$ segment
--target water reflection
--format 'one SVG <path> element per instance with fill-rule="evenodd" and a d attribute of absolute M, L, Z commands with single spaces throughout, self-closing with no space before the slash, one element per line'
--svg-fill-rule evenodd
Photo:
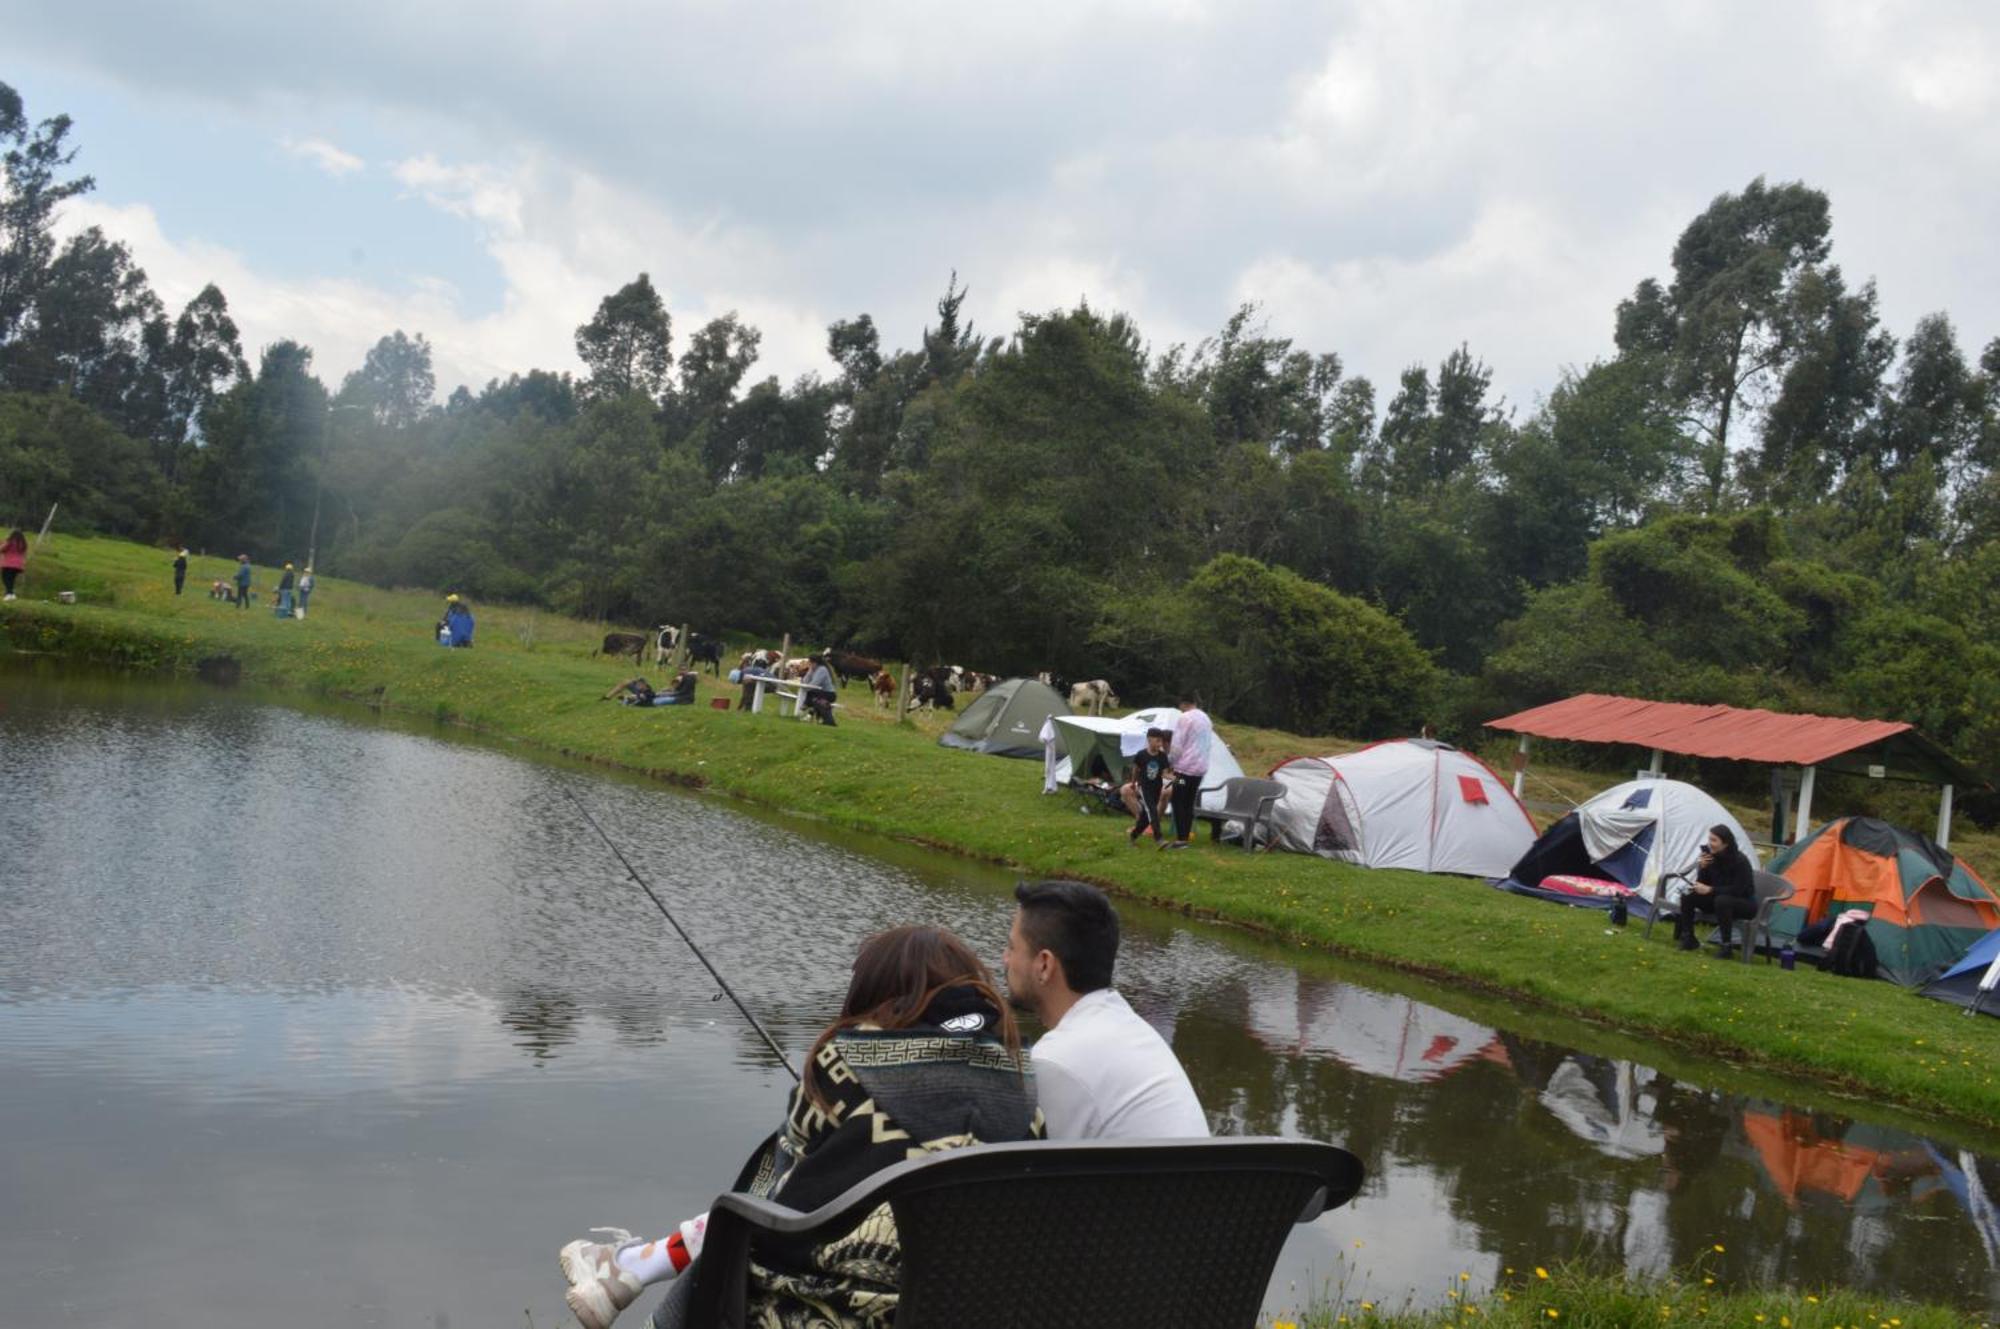
<path fill-rule="evenodd" d="M 1206 1102 L 1223 1110 L 1233 1131 L 1295 1132 L 1343 1141 L 1368 1162 L 1371 1183 L 1345 1225 L 1363 1234 L 1386 1209 L 1409 1231 L 1408 1209 L 1433 1204 L 1450 1216 L 1452 1239 L 1495 1254 L 1503 1267 L 1525 1268 L 1578 1252 L 1615 1260 L 1636 1273 L 1662 1273 L 1697 1261 L 1724 1281 L 1839 1283 L 1990 1302 L 2000 1297 L 1991 1161 L 1892 1127 L 1720 1093 L 1632 1060 L 1594 1055 L 1500 1030 L 1417 999 L 1316 976 L 1251 970 L 1234 974 L 1181 1004 L 1177 1040 Z M 1233 1029 L 1250 1030 L 1257 1042 L 1227 1050 Z M 1433 1288 L 1451 1275 L 1435 1260 L 1427 1267 Z"/>
<path fill-rule="evenodd" d="M 664 1222 L 703 1207 L 774 1120 L 788 1079 L 555 788 L 579 777 L 464 746 L 214 697 L 1 676 L 0 741 L 16 783 L 0 810 L 0 1139 L 0 1272 L 23 1323 L 129 1321 L 140 1304 L 161 1322 L 387 1323 L 559 1318 L 539 1253 L 596 1222 Z M 1371 1177 L 1358 1203 L 1303 1230 L 1287 1248 L 1271 1308 L 1345 1257 L 1376 1295 L 1436 1300 L 1464 1269 L 1472 1283 L 1583 1250 L 1653 1273 L 1700 1258 L 1725 1282 L 1830 1282 L 1986 1304 L 2000 1299 L 1993 1146 L 1833 1113 L 1765 1081 L 1761 1096 L 1723 1091 L 1673 1060 L 1622 1054 L 1586 1026 L 1544 1027 L 1460 999 L 1363 985 L 1336 963 L 1130 908 L 1120 987 L 1175 1046 L 1219 1130 L 1334 1138 L 1362 1155 Z M 869 931 L 913 919 L 941 921 L 997 957 L 1011 910 L 1010 878 L 907 848 L 841 839 L 632 783 L 592 782 L 593 809 L 794 1057 L 838 1005 L 854 943 Z M 237 1306 L 220 1314 L 198 1273 L 221 1260 L 235 1270 Z M 105 1244 L 145 1253 L 131 1266 L 70 1280 Z"/>

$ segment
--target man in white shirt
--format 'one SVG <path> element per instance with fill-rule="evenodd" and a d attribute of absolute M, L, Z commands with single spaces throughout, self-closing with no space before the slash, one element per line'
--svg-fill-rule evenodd
<path fill-rule="evenodd" d="M 1017 1008 L 1035 1015 L 1048 1030 L 1031 1051 L 1039 1100 L 1050 1139 L 1207 1137 L 1209 1126 L 1186 1074 L 1168 1044 L 1110 987 L 1118 942 L 1118 919 L 1106 896 L 1094 887 L 1075 881 L 1041 881 L 1016 885 L 1018 906 L 1002 961 L 1011 1001 Z"/>

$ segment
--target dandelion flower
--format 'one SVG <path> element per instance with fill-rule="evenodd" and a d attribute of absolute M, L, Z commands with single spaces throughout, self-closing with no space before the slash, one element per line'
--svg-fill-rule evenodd
<path fill-rule="evenodd" d="M 1546 1280 L 1550 1277 L 1545 1267 L 1537 1266 L 1535 1272 L 1538 1279 Z"/>
<path fill-rule="evenodd" d="M 1725 1249 L 1724 1245 L 1720 1243 L 1716 1243 L 1713 1247 L 1714 1252 L 1719 1253 L 1724 1253 Z"/>

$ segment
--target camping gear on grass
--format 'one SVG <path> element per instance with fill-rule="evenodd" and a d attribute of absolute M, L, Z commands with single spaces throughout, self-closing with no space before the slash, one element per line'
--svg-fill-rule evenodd
<path fill-rule="evenodd" d="M 1274 814 L 1278 847 L 1368 866 L 1489 877 L 1502 876 L 1535 840 L 1535 825 L 1503 780 L 1477 758 L 1440 741 L 1417 739 L 1379 743 L 1349 754 L 1289 759 L 1274 769 L 1270 776 L 1288 787 Z"/>
<path fill-rule="evenodd" d="M 992 686 L 967 707 L 939 740 L 940 745 L 994 755 L 1032 759 L 1043 757 L 1043 747 L 1037 736 L 1045 720 L 1052 715 L 1060 717 L 1069 715 L 1069 705 L 1051 688 L 1034 679 L 1012 678 Z"/>
<path fill-rule="evenodd" d="M 1088 779 L 1100 762 L 1107 778 L 1116 785 L 1125 766 L 1145 749 L 1147 730 L 1154 728 L 1172 730 L 1180 712 L 1171 706 L 1140 709 L 1120 718 L 1059 714 L 1054 721 L 1058 744 L 1064 754 L 1052 773 L 1057 785 L 1067 785 L 1074 779 Z M 1217 811 L 1223 804 L 1225 782 L 1246 774 L 1218 732 L 1210 736 L 1208 771 L 1203 776 L 1197 807 L 1202 810 Z"/>
<path fill-rule="evenodd" d="M 1734 817 L 1704 791 L 1678 780 L 1651 779 L 1626 782 L 1597 794 L 1549 827 L 1497 884 L 1510 891 L 1567 904 L 1608 908 L 1622 894 L 1629 910 L 1648 917 L 1661 879 L 1674 872 L 1692 875 L 1709 828 L 1720 823 L 1730 828 L 1754 869 L 1759 861 L 1749 835 Z M 1624 886 L 1629 893 L 1580 884 L 1579 880 Z"/>
<path fill-rule="evenodd" d="M 2000 926 L 2000 898 L 1963 862 L 1925 835 L 1873 818 L 1851 816 L 1828 823 L 1775 857 L 1768 866 L 1794 883 L 1798 894 L 1774 912 L 1771 931 L 1781 939 L 1794 939 L 1810 924 L 1831 920 L 1850 908 L 1868 912 L 1866 926 L 1883 977 L 1904 986 L 1917 987 L 1947 969 L 1974 944 Z"/>

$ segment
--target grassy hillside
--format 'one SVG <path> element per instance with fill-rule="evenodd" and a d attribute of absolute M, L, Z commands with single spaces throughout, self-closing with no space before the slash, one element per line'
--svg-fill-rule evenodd
<path fill-rule="evenodd" d="M 1299 944 L 1336 951 L 1598 1021 L 1693 1054 L 1809 1077 L 1832 1089 L 1988 1126 L 2000 1125 L 2000 1027 L 1895 988 L 1673 952 L 1662 928 L 1646 943 L 1635 928 L 1613 931 L 1596 911 L 1567 910 L 1503 894 L 1463 879 L 1360 869 L 1295 854 L 1250 855 L 1205 844 L 1178 855 L 1131 848 L 1112 818 L 1080 816 L 1075 798 L 1040 796 L 1039 766 L 941 749 L 932 741 L 945 716 L 898 726 L 853 687 L 839 728 L 709 709 L 707 699 L 736 692 L 704 682 L 701 707 L 637 710 L 598 700 L 606 687 L 631 673 L 630 663 L 590 657 L 602 628 L 521 609 L 480 607 L 476 649 L 444 651 L 432 639 L 439 597 L 322 579 L 306 622 L 207 600 L 207 582 L 231 570 L 222 559 L 195 559 L 185 597 L 172 596 L 168 553 L 121 542 L 56 536 L 35 557 L 20 602 L 0 607 L 0 640 L 13 647 L 140 669 L 191 672 L 225 658 L 256 686 L 348 699 L 475 727 L 493 734 L 1008 865 L 1030 875 L 1078 875 L 1132 896 L 1265 930 Z M 1252 771 L 1286 755 L 1342 745 L 1223 724 L 1222 732 Z M 1604 778 L 1539 766 L 1538 778 L 1574 799 L 1603 784 Z M 1982 861 L 1993 853 L 1986 838 L 1966 845 Z M 75 606 L 48 599 L 63 588 L 79 593 Z M 260 590 L 275 583 L 275 573 L 259 569 Z"/>

